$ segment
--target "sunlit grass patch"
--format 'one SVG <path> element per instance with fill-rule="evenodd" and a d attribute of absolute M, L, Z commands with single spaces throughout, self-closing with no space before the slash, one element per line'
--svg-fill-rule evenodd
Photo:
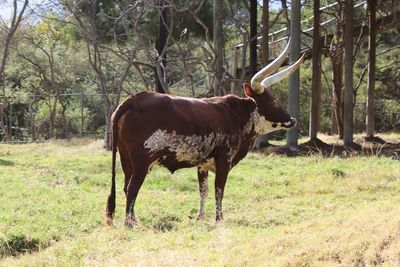
<path fill-rule="evenodd" d="M 215 224 L 214 177 L 210 172 L 209 193 L 206 204 L 206 219 L 199 221 L 195 220 L 199 205 L 199 198 L 196 169 L 184 169 L 171 174 L 165 169 L 155 166 L 147 177 L 139 195 L 136 205 L 138 224 L 132 231 L 124 227 L 125 199 L 123 188 L 123 175 L 121 169 L 117 167 L 117 205 L 114 227 L 102 226 L 106 199 L 110 188 L 111 154 L 103 150 L 99 141 L 75 140 L 67 143 L 58 143 L 0 146 L 0 265 L 14 266 L 73 265 L 135 265 L 192 266 L 227 265 L 231 266 L 322 265 L 398 265 L 400 261 L 400 216 L 398 210 L 400 202 L 400 167 L 398 161 L 384 157 L 374 157 L 328 158 L 317 155 L 306 157 L 266 156 L 261 153 L 251 153 L 231 171 L 227 184 L 223 204 L 225 221 Z"/>

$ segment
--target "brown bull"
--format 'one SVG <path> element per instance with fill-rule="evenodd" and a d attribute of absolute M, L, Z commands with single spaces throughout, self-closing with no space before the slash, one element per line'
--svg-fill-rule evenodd
<path fill-rule="evenodd" d="M 247 97 L 243 98 L 231 95 L 201 99 L 188 98 L 149 92 L 142 92 L 131 96 L 120 104 L 112 116 L 113 141 L 112 164 L 112 181 L 111 192 L 108 198 L 106 213 L 108 224 L 112 223 L 115 207 L 115 171 L 116 151 L 118 147 L 125 180 L 124 191 L 126 195 L 126 217 L 125 224 L 132 227 L 135 223 L 134 204 L 141 186 L 151 166 L 157 164 L 164 166 L 173 172 L 181 168 L 197 166 L 200 196 L 200 207 L 198 215 L 199 219 L 204 217 L 204 205 L 208 190 L 208 171 L 215 172 L 216 221 L 222 220 L 222 202 L 225 185 L 229 171 L 242 159 L 246 156 L 257 135 L 295 126 L 296 122 L 276 101 L 267 87 L 287 76 L 298 67 L 303 58 L 283 71 L 267 77 L 281 65 L 287 54 L 289 43 L 284 52 L 273 62 L 257 73 L 252 79 L 251 86 L 246 83 L 242 86 Z"/>

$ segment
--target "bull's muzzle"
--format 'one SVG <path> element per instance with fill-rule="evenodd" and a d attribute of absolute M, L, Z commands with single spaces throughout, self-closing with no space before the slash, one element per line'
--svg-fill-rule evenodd
<path fill-rule="evenodd" d="M 295 118 L 291 117 L 290 121 L 281 123 L 281 126 L 285 128 L 291 128 L 295 126 L 296 126 L 297 122 L 297 120 Z"/>

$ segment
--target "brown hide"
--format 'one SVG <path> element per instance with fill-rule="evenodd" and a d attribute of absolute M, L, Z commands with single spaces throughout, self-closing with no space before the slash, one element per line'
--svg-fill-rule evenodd
<path fill-rule="evenodd" d="M 249 85 L 245 84 L 245 93 L 251 97 L 243 98 L 232 95 L 202 99 L 187 98 L 150 92 L 142 92 L 131 96 L 120 105 L 112 116 L 113 134 L 113 169 L 112 186 L 107 205 L 107 222 L 111 223 L 115 208 L 115 166 L 116 146 L 118 148 L 125 177 L 126 209 L 126 225 L 131 226 L 135 223 L 134 204 L 140 188 L 152 164 L 159 164 L 165 166 L 172 172 L 180 168 L 198 166 L 198 171 L 201 199 L 199 218 L 204 217 L 204 199 L 207 194 L 207 171 L 213 171 L 216 175 L 216 220 L 222 219 L 222 201 L 224 188 L 228 173 L 247 153 L 257 134 L 257 129 L 265 129 L 269 122 L 273 122 L 274 128 L 280 122 L 286 128 L 294 126 L 295 121 L 276 101 L 268 91 L 256 95 Z M 256 127 L 262 123 L 265 127 Z"/>

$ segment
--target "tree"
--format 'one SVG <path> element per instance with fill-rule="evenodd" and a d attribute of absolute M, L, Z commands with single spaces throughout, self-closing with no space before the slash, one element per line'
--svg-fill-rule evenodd
<path fill-rule="evenodd" d="M 290 31 L 292 40 L 290 49 L 289 60 L 289 64 L 296 62 L 300 57 L 300 16 L 301 12 L 300 7 L 300 0 L 293 0 L 291 10 Z M 296 70 L 289 78 L 288 108 L 288 112 L 295 118 L 299 118 L 299 97 L 300 75 L 299 70 Z M 298 125 L 288 131 L 287 136 L 287 145 L 292 149 L 297 149 L 298 141 Z"/>
<path fill-rule="evenodd" d="M 374 99 L 375 95 L 375 87 L 376 65 L 376 0 L 367 0 L 368 8 L 369 32 L 369 45 L 368 49 L 369 53 L 368 74 L 368 84 L 367 105 L 366 128 L 366 135 L 367 139 L 373 139 L 374 135 L 374 131 L 375 125 L 374 126 L 375 110 L 375 103 Z"/>
<path fill-rule="evenodd" d="M 88 59 L 93 69 L 96 74 L 98 87 L 102 95 L 105 113 L 105 124 L 106 128 L 104 138 L 104 147 L 111 150 L 111 139 L 110 118 L 112 113 L 119 103 L 123 86 L 133 62 L 131 61 L 127 61 L 115 69 L 114 74 L 111 79 L 107 73 L 109 66 L 106 62 L 110 56 L 102 45 L 107 36 L 102 35 L 102 30 L 99 26 L 99 22 L 103 21 L 98 17 L 103 14 L 99 13 L 100 5 L 96 0 L 92 0 L 87 2 L 86 1 L 84 7 L 69 1 L 65 2 L 65 6 L 72 15 L 75 21 L 75 25 L 86 42 Z M 117 31 L 116 24 L 114 24 L 113 31 L 113 36 L 117 36 Z"/>
<path fill-rule="evenodd" d="M 354 94 L 353 85 L 353 37 L 354 32 L 353 29 L 353 12 L 354 7 L 353 4 L 353 0 L 345 0 L 345 8 L 344 15 L 345 21 L 344 38 L 345 46 L 344 69 L 344 82 L 345 86 L 344 95 L 344 116 L 343 127 L 344 125 L 343 134 L 344 144 L 348 146 L 353 144 L 353 130 L 354 132 L 353 117 Z"/>
<path fill-rule="evenodd" d="M 320 123 L 320 113 L 321 91 L 321 56 L 320 33 L 320 0 L 314 0 L 313 11 L 314 19 L 313 24 L 314 30 L 313 28 L 312 61 L 312 75 L 311 102 L 310 125 L 310 139 L 313 140 L 317 139 L 317 134 L 319 129 Z"/>
<path fill-rule="evenodd" d="M 213 14 L 213 19 L 214 23 L 213 36 L 214 58 L 215 63 L 214 96 L 218 96 L 222 95 L 222 90 L 223 68 L 223 28 L 223 23 L 224 19 L 223 12 L 223 0 L 213 0 L 213 9 L 214 7 Z"/>
<path fill-rule="evenodd" d="M 73 111 L 73 98 L 68 94 L 75 94 L 75 83 L 77 79 L 83 80 L 88 78 L 88 63 L 83 55 L 84 47 L 81 42 L 75 43 L 68 31 L 69 25 L 59 21 L 54 13 L 47 13 L 39 20 L 26 22 L 16 36 L 18 41 L 12 54 L 14 64 L 8 67 L 9 75 L 7 89 L 13 91 L 13 103 L 24 107 L 30 105 L 25 115 L 29 121 L 29 127 L 32 140 L 42 137 L 46 139 L 59 138 L 68 138 L 73 130 L 75 120 L 71 121 L 69 117 Z"/>
<path fill-rule="evenodd" d="M 261 66 L 265 66 L 268 64 L 269 58 L 269 5 L 268 0 L 263 0 L 262 13 L 262 29 L 261 50 Z M 263 146 L 263 141 L 265 141 L 267 145 L 268 144 L 267 135 L 259 135 L 255 140 L 253 147 L 255 148 L 259 148 Z"/>
<path fill-rule="evenodd" d="M 339 1 L 335 10 L 334 14 L 337 22 L 332 39 L 329 46 L 329 57 L 331 62 L 332 68 L 332 83 L 333 81 L 332 94 L 333 116 L 332 121 L 332 133 L 338 133 L 340 139 L 343 139 L 343 56 L 344 52 L 343 47 L 343 38 L 344 16 L 344 9 L 343 2 Z"/>
<path fill-rule="evenodd" d="M 21 52 L 19 53 L 20 57 L 29 62 L 36 71 L 39 78 L 41 86 L 44 90 L 43 95 L 46 95 L 46 103 L 49 108 L 49 139 L 53 139 L 55 136 L 55 125 L 58 105 L 60 101 L 61 78 L 64 76 L 59 71 L 57 66 L 65 55 L 63 49 L 60 49 L 61 33 L 49 22 L 51 21 L 45 19 L 40 23 L 29 30 L 30 34 L 26 34 L 25 39 L 31 47 L 31 53 Z"/>
<path fill-rule="evenodd" d="M 253 76 L 257 71 L 257 0 L 250 0 L 250 75 Z"/>
<path fill-rule="evenodd" d="M 9 47 L 14 35 L 18 28 L 22 20 L 29 1 L 25 0 L 20 8 L 20 11 L 18 12 L 19 7 L 18 6 L 18 1 L 14 0 L 13 3 L 12 18 L 11 16 L 10 27 L 6 24 L 2 25 L 2 26 L 6 33 L 3 43 L 1 58 L 0 63 L 0 79 L 2 82 L 2 102 L 0 106 L 0 126 L 5 136 L 6 141 L 10 141 L 11 137 L 11 129 L 7 129 L 6 124 L 5 111 L 7 107 L 7 98 L 5 88 L 6 84 L 5 83 L 6 79 L 5 78 L 5 69 L 9 52 Z"/>
<path fill-rule="evenodd" d="M 156 75 L 157 79 L 156 86 L 156 91 L 161 93 L 165 93 L 168 91 L 167 86 L 168 84 L 166 78 L 166 66 L 167 62 L 166 58 L 167 52 L 167 42 L 169 34 L 168 33 L 169 31 L 167 25 L 167 21 L 168 17 L 167 14 L 168 10 L 165 4 L 165 0 L 160 0 L 160 10 L 158 31 L 158 35 L 156 43 L 156 48 L 157 52 L 156 59 Z"/>
<path fill-rule="evenodd" d="M 269 1 L 267 0 L 263 0 L 262 13 L 262 33 L 261 54 L 261 66 L 265 66 L 268 64 L 269 58 Z"/>

